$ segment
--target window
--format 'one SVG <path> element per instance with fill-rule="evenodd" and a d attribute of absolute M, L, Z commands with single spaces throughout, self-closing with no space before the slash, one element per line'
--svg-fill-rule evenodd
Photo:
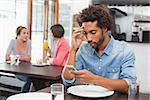
<path fill-rule="evenodd" d="M 72 33 L 71 30 L 72 25 L 71 18 L 72 18 L 71 15 L 71 1 L 70 0 L 66 0 L 65 2 L 62 0 L 60 0 L 59 5 L 59 23 L 62 24 L 65 30 L 65 35 L 63 36 L 67 39 L 68 43 L 70 42 L 71 34 Z"/>
<path fill-rule="evenodd" d="M 35 61 L 38 59 L 42 59 L 43 57 L 43 48 L 44 32 L 44 0 L 33 0 L 32 16 L 32 60 Z M 49 28 L 52 24 L 52 0 L 49 0 L 49 10 L 48 14 L 49 12 L 48 23 L 48 31 L 49 31 Z M 51 41 L 49 32 L 48 32 L 48 36 L 49 42 L 50 44 L 50 40 Z"/>
<path fill-rule="evenodd" d="M 26 21 L 27 17 L 27 0 L 0 0 L 0 38 L 1 36 L 0 41 L 0 62 L 4 62 L 5 60 L 5 54 L 10 41 L 10 40 L 15 38 L 16 36 L 15 32 L 18 25 L 21 25 L 26 26 L 27 20 Z"/>

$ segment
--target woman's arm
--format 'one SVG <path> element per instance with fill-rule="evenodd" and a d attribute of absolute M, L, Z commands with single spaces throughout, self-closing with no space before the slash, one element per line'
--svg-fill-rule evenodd
<path fill-rule="evenodd" d="M 51 49 L 48 47 L 47 54 L 48 52 L 48 57 L 51 57 L 52 55 Z"/>
<path fill-rule="evenodd" d="M 19 60 L 21 61 L 30 62 L 31 60 L 31 56 L 21 56 L 23 55 L 19 56 Z"/>
<path fill-rule="evenodd" d="M 11 60 L 10 55 L 14 44 L 14 40 L 11 40 L 8 47 L 6 52 L 5 59 L 7 61 Z"/>
<path fill-rule="evenodd" d="M 44 59 L 45 62 L 51 58 L 52 54 L 51 50 L 48 46 L 47 54 L 48 53 L 46 57 Z"/>
<path fill-rule="evenodd" d="M 6 61 L 10 61 L 11 60 L 10 55 L 11 54 L 6 54 L 5 59 Z"/>

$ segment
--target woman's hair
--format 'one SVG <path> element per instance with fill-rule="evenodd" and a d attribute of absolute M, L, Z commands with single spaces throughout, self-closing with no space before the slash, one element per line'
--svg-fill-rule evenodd
<path fill-rule="evenodd" d="M 59 38 L 63 37 L 64 35 L 64 31 L 65 33 L 63 26 L 60 24 L 56 24 L 52 26 L 51 27 L 50 29 L 54 37 Z"/>
<path fill-rule="evenodd" d="M 16 30 L 16 38 L 17 40 L 17 36 L 20 35 L 21 30 L 24 29 L 28 29 L 26 27 L 22 26 L 18 26 Z"/>
<path fill-rule="evenodd" d="M 97 26 L 101 28 L 107 28 L 107 30 L 110 30 L 111 24 L 111 17 L 109 13 L 109 9 L 106 7 L 102 5 L 91 5 L 93 6 L 89 6 L 88 8 L 82 10 L 82 12 L 80 12 L 77 18 L 77 22 L 79 23 L 79 26 L 82 26 L 82 23 L 85 22 L 91 21 L 92 22 L 97 21 Z"/>

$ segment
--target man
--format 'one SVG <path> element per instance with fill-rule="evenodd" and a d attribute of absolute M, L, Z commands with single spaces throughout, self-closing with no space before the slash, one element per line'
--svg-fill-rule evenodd
<path fill-rule="evenodd" d="M 72 42 L 72 48 L 71 48 L 67 65 L 72 65 L 78 70 L 69 70 L 65 67 L 62 74 L 62 78 L 65 84 L 67 85 L 71 85 L 75 83 L 75 81 L 79 82 L 81 84 L 94 84 L 100 86 L 102 86 L 111 90 L 117 91 L 120 92 L 127 93 L 129 85 L 136 82 L 136 78 L 134 70 L 134 64 L 135 58 L 134 54 L 127 43 L 115 40 L 112 36 L 109 36 L 107 32 L 110 30 L 111 22 L 111 18 L 109 14 L 107 9 L 101 6 L 88 6 L 90 7 L 85 9 L 79 14 L 78 18 L 78 22 L 81 27 L 73 33 Z M 87 39 L 88 43 L 83 43 L 81 44 L 84 34 L 86 38 Z"/>

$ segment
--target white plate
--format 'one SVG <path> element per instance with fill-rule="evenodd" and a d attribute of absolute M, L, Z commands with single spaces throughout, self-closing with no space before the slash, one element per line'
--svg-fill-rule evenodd
<path fill-rule="evenodd" d="M 50 93 L 38 92 L 30 92 L 28 93 L 22 93 L 13 95 L 7 98 L 7 100 L 51 100 L 51 94 Z"/>
<path fill-rule="evenodd" d="M 40 64 L 34 63 L 31 64 L 34 66 L 39 66 L 37 67 L 47 66 L 49 64 L 45 63 Z"/>
<path fill-rule="evenodd" d="M 111 91 L 103 87 L 94 85 L 77 85 L 75 86 L 69 87 L 67 91 L 67 93 L 71 93 L 71 94 L 83 97 L 88 97 L 93 98 L 104 97 L 109 96 L 115 93 L 113 92 L 115 91 Z"/>

